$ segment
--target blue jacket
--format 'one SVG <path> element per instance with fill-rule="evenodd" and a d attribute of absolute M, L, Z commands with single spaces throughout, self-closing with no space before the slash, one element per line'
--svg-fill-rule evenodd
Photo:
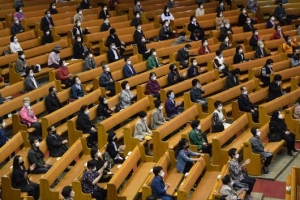
<path fill-rule="evenodd" d="M 173 115 L 178 114 L 178 112 L 175 101 L 174 102 L 169 98 L 168 98 L 165 103 L 166 110 L 168 118 L 169 117 L 171 117 Z"/>
<path fill-rule="evenodd" d="M 193 160 L 188 156 L 195 156 L 198 154 L 194 152 L 192 152 L 192 151 L 188 149 L 188 153 L 185 153 L 184 149 L 183 149 L 181 150 L 180 150 L 177 156 L 177 165 L 176 167 L 178 172 L 183 173 L 185 166 L 187 162 L 193 162 Z"/>
<path fill-rule="evenodd" d="M 0 147 L 2 147 L 8 140 L 6 136 L 5 131 L 3 128 L 0 128 Z"/>
<path fill-rule="evenodd" d="M 72 99 L 79 99 L 79 97 L 83 97 L 84 96 L 84 92 L 82 87 L 80 84 L 81 90 L 77 88 L 76 84 L 73 84 L 71 88 L 71 92 L 70 97 Z"/>
<path fill-rule="evenodd" d="M 136 75 L 136 73 L 134 67 L 132 65 L 128 66 L 127 63 L 123 68 L 123 72 L 124 78 L 132 77 L 132 76 Z M 130 69 L 131 67 L 131 71 Z"/>
<path fill-rule="evenodd" d="M 167 194 L 166 195 L 166 190 L 164 189 L 165 185 L 163 179 L 159 176 L 155 176 L 153 179 L 152 184 L 151 182 L 152 195 L 163 200 L 172 200 L 172 197 Z"/>
<path fill-rule="evenodd" d="M 198 70 L 198 67 L 196 66 L 191 65 L 188 69 L 188 78 L 192 78 L 198 76 L 200 74 Z"/>

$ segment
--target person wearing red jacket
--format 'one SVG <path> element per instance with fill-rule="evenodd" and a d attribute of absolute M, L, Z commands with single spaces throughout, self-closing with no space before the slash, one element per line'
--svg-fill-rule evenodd
<path fill-rule="evenodd" d="M 199 55 L 202 55 L 210 53 L 211 51 L 208 45 L 208 40 L 207 39 L 203 39 L 202 41 L 202 45 L 199 49 Z"/>
<path fill-rule="evenodd" d="M 282 30 L 280 25 L 276 25 L 275 27 L 275 31 L 271 37 L 270 36 L 270 40 L 278 39 L 283 38 L 284 40 L 285 35 L 283 31 L 284 30 Z"/>
<path fill-rule="evenodd" d="M 68 66 L 67 68 L 68 63 L 64 62 L 66 61 L 62 59 L 59 61 L 59 65 L 60 67 L 58 69 L 57 74 L 56 76 L 57 80 L 61 80 L 61 83 L 65 85 L 67 88 L 71 86 L 71 80 L 72 76 L 69 71 Z"/>
<path fill-rule="evenodd" d="M 146 85 L 146 89 L 145 94 L 148 95 L 153 95 L 151 96 L 158 98 L 156 99 L 160 99 L 160 86 L 156 79 L 157 78 L 155 73 L 153 72 L 151 72 L 150 75 L 149 80 Z"/>

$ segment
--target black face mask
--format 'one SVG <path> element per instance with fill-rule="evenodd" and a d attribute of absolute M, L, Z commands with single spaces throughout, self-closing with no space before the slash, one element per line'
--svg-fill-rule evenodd
<path fill-rule="evenodd" d="M 282 5 L 284 4 L 279 4 L 280 7 L 284 6 Z"/>
<path fill-rule="evenodd" d="M 52 131 L 52 134 L 56 135 L 56 131 Z"/>

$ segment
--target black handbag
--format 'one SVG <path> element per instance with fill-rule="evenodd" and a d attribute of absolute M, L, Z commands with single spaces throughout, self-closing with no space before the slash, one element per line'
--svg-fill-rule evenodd
<path fill-rule="evenodd" d="M 276 133 L 269 133 L 268 136 L 269 142 L 277 142 L 281 140 L 281 135 Z"/>

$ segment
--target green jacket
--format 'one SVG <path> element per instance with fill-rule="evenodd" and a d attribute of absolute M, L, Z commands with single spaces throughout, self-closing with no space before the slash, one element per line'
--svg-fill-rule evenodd
<path fill-rule="evenodd" d="M 153 56 L 149 56 L 147 62 L 147 64 L 148 70 L 152 70 L 152 69 L 156 68 L 156 64 L 155 59 Z M 157 58 L 158 64 L 159 65 L 160 65 L 159 61 Z"/>
<path fill-rule="evenodd" d="M 205 141 L 205 140 L 202 136 L 201 131 L 200 134 L 195 130 L 194 129 L 190 132 L 189 136 L 190 142 L 193 145 L 197 145 L 197 148 L 198 150 L 202 149 L 202 145 Z"/>

